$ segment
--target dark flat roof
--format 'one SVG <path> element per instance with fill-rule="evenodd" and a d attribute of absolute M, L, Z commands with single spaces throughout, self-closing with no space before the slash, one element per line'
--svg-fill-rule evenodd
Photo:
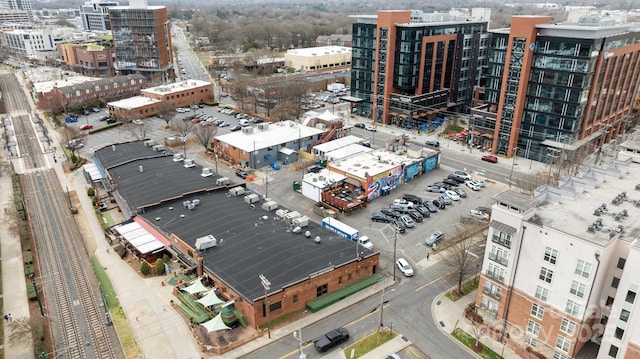
<path fill-rule="evenodd" d="M 302 234 L 295 234 L 288 231 L 288 224 L 282 220 L 277 220 L 275 211 L 267 212 L 260 207 L 261 203 L 256 203 L 253 209 L 244 200 L 244 195 L 237 197 L 227 197 L 227 190 L 220 190 L 199 195 L 189 196 L 182 199 L 148 209 L 140 216 L 165 233 L 173 233 L 193 247 L 197 238 L 212 234 L 218 241 L 218 246 L 199 253 L 204 259 L 205 269 L 215 275 L 248 301 L 253 301 L 264 296 L 264 291 L 259 278 L 262 273 L 271 283 L 270 294 L 292 284 L 308 279 L 312 274 L 348 263 L 356 258 L 356 243 L 327 230 L 316 223 L 311 223 L 302 230 L 311 232 L 311 237 L 307 238 Z M 183 199 L 192 200 L 196 198 L 200 200 L 200 204 L 194 210 L 189 210 L 183 206 Z M 316 244 L 313 239 L 317 236 L 321 236 L 321 244 Z M 366 257 L 373 253 L 360 247 Z"/>
<path fill-rule="evenodd" d="M 202 166 L 196 166 L 189 168 L 184 168 L 184 162 L 173 162 L 171 153 L 164 154 L 152 150 L 141 142 L 134 142 L 125 144 L 115 145 L 115 152 L 110 145 L 96 152 L 96 158 L 100 161 L 100 165 L 107 169 L 112 181 L 116 184 L 117 191 L 127 203 L 128 207 L 132 213 L 136 213 L 137 209 L 160 203 L 192 193 L 207 191 L 220 187 L 216 182 L 220 176 L 215 175 L 208 177 L 201 177 Z"/>

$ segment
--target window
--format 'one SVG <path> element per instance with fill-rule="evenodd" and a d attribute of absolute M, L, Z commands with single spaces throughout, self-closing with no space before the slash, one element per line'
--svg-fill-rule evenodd
<path fill-rule="evenodd" d="M 634 302 L 636 295 L 636 293 L 630 290 L 629 290 L 625 299 L 626 302 L 634 304 L 632 303 Z"/>
<path fill-rule="evenodd" d="M 609 357 L 616 358 L 618 353 L 619 348 L 617 346 L 613 345 L 611 345 L 608 353 Z"/>
<path fill-rule="evenodd" d="M 614 298 L 609 296 L 609 298 L 608 296 L 606 302 L 605 306 L 611 306 L 613 304 L 614 300 Z"/>
<path fill-rule="evenodd" d="M 624 269 L 625 263 L 626 263 L 626 259 L 624 258 L 619 258 L 617 265 L 617 268 L 620 269 Z"/>
<path fill-rule="evenodd" d="M 350 273 L 348 273 L 348 277 L 347 279 L 349 282 L 352 278 L 352 274 Z"/>
<path fill-rule="evenodd" d="M 294 294 L 292 297 L 292 301 L 294 304 L 298 302 L 298 294 Z"/>
<path fill-rule="evenodd" d="M 550 247 L 546 247 L 545 251 L 544 260 L 545 261 L 551 264 L 556 264 L 558 254 L 558 250 L 554 249 Z"/>
<path fill-rule="evenodd" d="M 549 290 L 540 286 L 537 286 L 536 290 L 535 297 L 543 301 L 547 301 L 549 294 Z"/>
<path fill-rule="evenodd" d="M 540 269 L 539 279 L 544 281 L 548 283 L 551 283 L 553 275 L 553 271 L 547 268 L 543 267 Z"/>
<path fill-rule="evenodd" d="M 584 296 L 586 289 L 586 285 L 577 281 L 574 280 L 572 283 L 571 290 L 570 288 L 570 293 L 577 296 L 577 297 L 584 298 Z"/>
<path fill-rule="evenodd" d="M 612 280 L 611 287 L 616 288 L 618 288 L 620 280 L 620 278 L 616 277 L 615 276 Z"/>
<path fill-rule="evenodd" d="M 617 327 L 615 331 L 615 332 L 614 336 L 618 339 L 622 339 L 622 338 L 624 334 L 624 329 Z"/>
<path fill-rule="evenodd" d="M 584 261 L 579 259 L 576 267 L 575 274 L 577 274 L 585 278 L 589 277 L 592 266 L 592 264 Z"/>
<path fill-rule="evenodd" d="M 557 351 L 554 351 L 553 358 L 554 359 L 568 359 L 568 357 L 567 355 Z"/>
<path fill-rule="evenodd" d="M 280 301 L 270 304 L 269 308 L 270 312 L 273 312 L 279 309 L 281 309 L 282 305 L 281 301 Z"/>
<path fill-rule="evenodd" d="M 560 349 L 565 352 L 568 352 L 570 347 L 570 342 L 568 339 L 561 336 L 558 336 L 556 344 L 556 348 Z"/>
<path fill-rule="evenodd" d="M 530 334 L 526 334 L 525 337 L 524 341 L 528 344 L 532 346 L 532 347 L 536 347 L 538 342 L 537 337 L 534 336 Z"/>
<path fill-rule="evenodd" d="M 560 326 L 561 331 L 562 331 L 570 335 L 573 335 L 575 331 L 576 325 L 575 323 L 566 318 L 563 318 L 561 322 L 561 328 Z"/>
<path fill-rule="evenodd" d="M 574 301 L 569 299 L 566 306 L 565 311 L 569 314 L 576 316 L 579 314 L 581 307 L 582 306 L 578 303 L 574 302 Z"/>
<path fill-rule="evenodd" d="M 535 317 L 539 319 L 543 319 L 545 308 L 535 303 L 532 306 L 530 314 Z"/>
<path fill-rule="evenodd" d="M 536 336 L 537 337 L 539 333 L 540 329 L 540 324 L 536 322 L 529 320 L 528 323 L 527 328 L 527 332 Z"/>
<path fill-rule="evenodd" d="M 629 318 L 630 314 L 631 313 L 627 310 L 623 309 L 622 308 L 620 316 L 620 320 L 627 322 Z"/>
<path fill-rule="evenodd" d="M 342 276 L 339 276 L 338 279 L 338 284 L 341 285 L 342 283 Z"/>
<path fill-rule="evenodd" d="M 494 230 L 492 236 L 492 241 L 494 242 L 502 245 L 509 248 L 511 247 L 511 235 L 507 233 L 501 232 L 495 229 Z"/>
<path fill-rule="evenodd" d="M 327 293 L 328 291 L 328 285 L 326 284 L 322 285 L 317 287 L 317 297 L 321 297 L 320 296 Z"/>

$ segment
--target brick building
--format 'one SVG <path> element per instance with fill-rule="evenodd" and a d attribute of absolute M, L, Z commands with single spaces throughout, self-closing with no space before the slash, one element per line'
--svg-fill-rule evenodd
<path fill-rule="evenodd" d="M 60 113 L 65 111 L 69 105 L 74 104 L 93 106 L 105 103 L 110 100 L 135 95 L 146 85 L 146 81 L 144 77 L 140 75 L 128 75 L 102 79 L 91 78 L 83 77 L 70 77 L 65 79 L 34 84 L 34 89 L 37 108 L 54 113 Z"/>
<path fill-rule="evenodd" d="M 75 71 L 87 76 L 98 77 L 110 77 L 115 75 L 115 71 L 113 63 L 113 50 L 100 45 L 88 44 L 58 44 L 57 49 L 59 58 L 72 67 Z"/>

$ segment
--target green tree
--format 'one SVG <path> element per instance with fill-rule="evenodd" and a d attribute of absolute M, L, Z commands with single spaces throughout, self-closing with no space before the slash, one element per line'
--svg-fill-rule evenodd
<path fill-rule="evenodd" d="M 155 272 L 157 275 L 161 275 L 164 274 L 164 261 L 160 258 L 156 260 L 155 265 Z"/>
<path fill-rule="evenodd" d="M 90 198 L 91 197 L 95 195 L 95 191 L 93 187 L 89 187 L 87 190 L 87 194 Z"/>
<path fill-rule="evenodd" d="M 150 268 L 149 264 L 145 261 L 143 261 L 140 266 L 140 271 L 143 275 L 147 276 L 150 272 Z"/>

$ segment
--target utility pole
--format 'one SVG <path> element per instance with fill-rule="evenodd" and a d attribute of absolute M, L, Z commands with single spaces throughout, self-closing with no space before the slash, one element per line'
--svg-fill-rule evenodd
<path fill-rule="evenodd" d="M 396 263 L 395 265 L 396 259 L 396 251 L 397 235 L 397 231 L 394 230 L 394 238 L 393 257 L 393 279 L 395 283 L 396 281 Z"/>
<path fill-rule="evenodd" d="M 264 303 L 266 315 L 266 323 L 268 335 L 268 338 L 271 339 L 270 332 L 269 306 L 267 292 L 270 288 L 271 284 L 264 275 L 260 274 L 259 278 L 264 289 Z"/>
<path fill-rule="evenodd" d="M 513 172 L 516 160 L 517 152 L 519 148 L 517 147 L 516 146 L 513 150 L 514 154 L 513 155 L 512 164 L 509 177 L 509 188 L 511 188 L 512 184 L 513 184 L 512 179 Z"/>

